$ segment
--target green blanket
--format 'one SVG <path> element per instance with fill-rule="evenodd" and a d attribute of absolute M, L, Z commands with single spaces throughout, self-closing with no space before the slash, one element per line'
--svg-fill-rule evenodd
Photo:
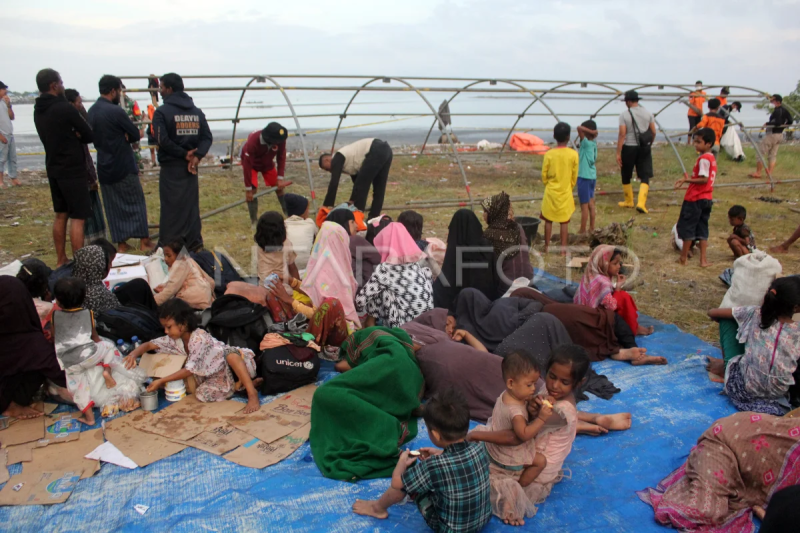
<path fill-rule="evenodd" d="M 423 378 L 414 355 L 410 336 L 401 329 L 376 327 L 358 331 L 349 337 L 340 349 L 352 369 L 332 379 L 317 389 L 312 402 L 310 439 L 313 457 L 324 476 L 335 479 L 350 480 L 390 477 L 397 460 L 400 446 L 417 436 L 417 421 L 410 413 L 419 406 L 423 385 Z"/>

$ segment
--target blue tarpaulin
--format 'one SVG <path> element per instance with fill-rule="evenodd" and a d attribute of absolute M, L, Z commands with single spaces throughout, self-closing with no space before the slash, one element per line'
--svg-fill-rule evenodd
<path fill-rule="evenodd" d="M 67 502 L 61 505 L 0 507 L 0 523 L 5 530 L 32 531 L 267 531 L 424 531 L 428 529 L 413 503 L 392 507 L 386 520 L 361 517 L 350 511 L 355 498 L 375 499 L 388 487 L 389 479 L 348 483 L 322 478 L 306 443 L 284 462 L 259 470 L 241 467 L 222 458 L 190 448 L 144 468 L 129 470 L 106 463 L 94 477 L 80 481 Z M 703 367 L 706 355 L 720 356 L 719 350 L 675 327 L 642 317 L 642 323 L 655 325 L 655 334 L 637 340 L 650 354 L 668 357 L 668 366 L 633 367 L 629 364 L 607 360 L 593 366 L 622 390 L 609 401 L 594 398 L 579 404 L 580 410 L 599 413 L 631 412 L 633 417 L 632 429 L 599 437 L 578 436 L 566 464 L 573 476 L 556 485 L 537 515 L 520 528 L 511 528 L 494 517 L 486 530 L 567 532 L 616 531 L 645 532 L 668 531 L 654 523 L 652 509 L 638 499 L 634 491 L 653 486 L 683 462 L 700 435 L 715 420 L 736 411 L 725 396 L 720 395 L 721 385 L 710 382 Z M 412 449 L 431 445 L 422 421 L 418 438 L 407 446 Z M 327 362 L 320 373 L 320 383 L 336 375 Z M 143 516 L 133 510 L 136 503 L 151 507 Z M 558 287 L 549 276 L 539 286 Z M 20 472 L 20 465 L 9 467 L 12 474 Z"/>

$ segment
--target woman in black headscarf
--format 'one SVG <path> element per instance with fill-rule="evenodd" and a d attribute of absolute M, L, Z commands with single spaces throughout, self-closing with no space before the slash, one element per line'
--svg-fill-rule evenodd
<path fill-rule="evenodd" d="M 339 208 L 330 212 L 325 220 L 328 222 L 334 222 L 342 226 L 350 236 L 350 249 L 352 262 L 353 274 L 360 289 L 371 277 L 376 266 L 381 263 L 381 255 L 371 242 L 357 234 L 357 227 L 353 213 L 350 209 Z"/>
<path fill-rule="evenodd" d="M 30 407 L 34 396 L 47 379 L 66 393 L 66 383 L 65 376 L 58 363 L 53 345 L 46 340 L 42 332 L 41 323 L 30 295 L 23 282 L 12 276 L 0 276 L 0 360 L 0 413 L 5 416 L 20 418 L 33 418 L 44 414 Z"/>
<path fill-rule="evenodd" d="M 434 307 L 445 308 L 453 311 L 460 291 L 468 287 L 480 290 L 488 299 L 493 301 L 503 294 L 508 287 L 500 280 L 492 245 L 488 240 L 484 238 L 482 226 L 476 215 L 470 209 L 460 209 L 454 215 L 450 223 L 446 251 L 441 274 L 434 283 Z"/>

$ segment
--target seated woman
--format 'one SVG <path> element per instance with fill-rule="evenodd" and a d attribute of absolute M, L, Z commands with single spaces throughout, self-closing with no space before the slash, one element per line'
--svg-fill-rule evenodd
<path fill-rule="evenodd" d="M 646 348 L 637 347 L 635 336 L 623 318 L 611 310 L 600 307 L 596 309 L 588 306 L 558 302 L 532 288 L 520 288 L 511 293 L 511 298 L 524 298 L 534 300 L 543 304 L 541 311 L 554 316 L 562 323 L 575 343 L 585 348 L 592 361 L 599 361 L 609 358 L 620 361 L 628 361 L 635 366 L 650 364 L 668 364 L 665 357 L 647 355 Z M 511 350 L 518 337 L 524 341 L 525 333 L 521 332 L 503 345 L 503 350 Z"/>
<path fill-rule="evenodd" d="M 788 486 L 797 485 L 800 481 L 797 465 L 800 460 L 800 433 L 797 419 L 741 412 L 716 421 L 702 434 L 685 463 L 661 481 L 656 488 L 650 488 L 637 493 L 640 499 L 653 507 L 656 523 L 686 531 L 756 531 L 752 520 L 753 508 L 763 508 L 777 492 Z"/>
<path fill-rule="evenodd" d="M 420 267 L 418 261 L 424 256 L 403 225 L 393 221 L 376 236 L 374 243 L 381 254 L 382 263 L 377 266 L 370 279 L 357 293 L 355 302 L 357 310 L 361 316 L 368 315 L 365 326 L 374 326 L 376 319 L 380 319 L 389 327 L 398 327 L 414 319 L 421 313 L 433 309 L 433 301 L 430 270 L 426 267 Z"/>
<path fill-rule="evenodd" d="M 31 407 L 34 397 L 46 381 L 51 391 L 68 401 L 72 400 L 66 388 L 66 377 L 57 360 L 53 344 L 47 341 L 42 332 L 41 323 L 29 292 L 21 281 L 11 276 L 0 276 L 0 368 L 0 412 L 4 416 L 24 419 L 42 416 L 43 413 Z"/>
<path fill-rule="evenodd" d="M 423 377 L 415 358 L 411 338 L 401 329 L 368 328 L 351 335 L 342 346 L 343 359 L 336 368 L 343 373 L 320 386 L 314 394 L 311 411 L 311 448 L 314 460 L 325 477 L 350 481 L 391 476 L 403 444 L 415 438 L 417 434 L 417 420 L 414 413 L 419 407 L 423 389 Z"/>
<path fill-rule="evenodd" d="M 416 320 L 403 325 L 402 329 L 411 335 L 417 349 L 416 358 L 425 379 L 425 396 L 429 397 L 450 387 L 457 387 L 465 394 L 470 410 L 470 418 L 484 423 L 491 414 L 497 398 L 505 388 L 501 367 L 502 357 L 492 354 L 471 334 L 463 330 L 456 330 L 452 337 L 445 332 L 445 314 L 438 309 L 421 314 Z M 625 430 L 631 427 L 631 413 L 621 413 L 606 415 L 578 411 L 578 433 L 593 435 L 605 434 L 610 430 Z M 549 343 L 545 345 L 533 345 L 534 351 L 525 351 L 538 361 L 546 361 L 549 353 L 557 345 Z"/>
<path fill-rule="evenodd" d="M 24 260 L 16 278 L 20 280 L 25 286 L 31 296 L 38 315 L 43 324 L 51 313 L 53 308 L 53 298 L 49 286 L 49 277 L 52 271 L 45 263 L 38 259 L 34 258 L 29 258 Z"/>
<path fill-rule="evenodd" d="M 381 255 L 370 241 L 357 234 L 357 225 L 352 211 L 348 209 L 335 209 L 327 216 L 326 221 L 338 224 L 343 227 L 349 236 L 349 246 L 351 258 L 353 274 L 358 287 L 363 287 L 366 282 L 370 279 L 374 271 L 375 267 L 381 263 Z"/>
<path fill-rule="evenodd" d="M 99 245 L 89 245 L 78 250 L 74 253 L 73 276 L 83 280 L 86 285 L 86 295 L 84 307 L 97 313 L 116 308 L 121 305 L 117 297 L 104 285 L 103 281 L 108 275 L 109 267 L 107 255 Z"/>
<path fill-rule="evenodd" d="M 484 233 L 484 237 L 492 244 L 496 256 L 503 259 L 503 274 L 509 280 L 514 280 L 521 277 L 533 279 L 533 268 L 530 262 L 529 249 L 524 231 L 520 225 L 514 221 L 512 208 L 509 195 L 503 192 L 483 200 L 484 220 L 488 226 Z"/>
<path fill-rule="evenodd" d="M 497 269 L 496 258 L 491 245 L 484 237 L 481 224 L 474 212 L 468 209 L 459 209 L 450 221 L 446 252 L 441 274 L 433 284 L 434 296 L 434 306 L 453 310 L 459 294 L 463 288 L 474 288 L 480 291 L 490 300 L 495 300 L 505 292 L 508 286 L 501 282 Z"/>
<path fill-rule="evenodd" d="M 261 283 L 271 274 L 277 274 L 283 281 L 290 277 L 299 278 L 299 272 L 295 263 L 296 255 L 292 248 L 292 243 L 287 238 L 286 227 L 282 215 L 276 212 L 270 211 L 261 215 L 257 223 L 254 239 L 258 247 L 258 278 Z"/>
<path fill-rule="evenodd" d="M 154 299 L 153 292 L 146 279 L 137 278 L 116 286 L 115 286 L 112 292 L 122 306 L 128 306 L 132 304 L 136 304 L 146 308 L 154 313 L 157 313 L 157 306 Z M 112 267 L 113 262 L 117 254 L 117 248 L 110 242 L 106 239 L 101 237 L 94 240 L 92 244 L 102 248 L 106 258 L 106 278 Z"/>
<path fill-rule="evenodd" d="M 708 314 L 713 319 L 735 319 L 739 327 L 737 340 L 745 345 L 744 354 L 731 358 L 725 371 L 725 392 L 737 408 L 742 411 L 752 411 L 781 416 L 791 408 L 787 398 L 789 390 L 795 383 L 793 375 L 797 369 L 800 352 L 800 324 L 793 321 L 793 316 L 800 311 L 800 277 L 790 276 L 776 279 L 770 286 L 761 306 L 738 307 L 731 309 L 711 309 Z M 720 366 L 719 360 L 716 360 L 716 367 Z"/>
<path fill-rule="evenodd" d="M 163 243 L 164 260 L 169 268 L 169 276 L 167 282 L 155 288 L 155 301 L 159 307 L 172 298 L 178 298 L 184 301 L 194 309 L 203 310 L 211 306 L 214 299 L 214 280 L 202 270 L 200 266 L 189 255 L 185 248 L 185 242 L 180 236 Z"/>
<path fill-rule="evenodd" d="M 610 245 L 599 245 L 593 251 L 587 264 L 579 287 L 574 296 L 574 303 L 595 308 L 603 307 L 614 311 L 623 318 L 635 335 L 648 335 L 653 333 L 655 328 L 640 326 L 638 322 L 638 310 L 632 297 L 625 291 L 616 289 L 624 285 L 625 277 L 619 274 L 622 257 L 622 251 Z"/>

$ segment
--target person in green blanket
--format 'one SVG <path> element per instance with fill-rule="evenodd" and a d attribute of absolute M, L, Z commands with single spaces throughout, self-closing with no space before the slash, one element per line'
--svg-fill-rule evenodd
<path fill-rule="evenodd" d="M 311 448 L 315 462 L 325 477 L 341 480 L 352 480 L 390 477 L 398 460 L 401 445 L 415 438 L 418 430 L 416 417 L 423 391 L 423 377 L 415 357 L 412 339 L 406 332 L 398 328 L 371 327 L 355 332 L 341 345 L 342 360 L 335 367 L 343 373 L 319 387 L 313 397 L 311 413 Z"/>

